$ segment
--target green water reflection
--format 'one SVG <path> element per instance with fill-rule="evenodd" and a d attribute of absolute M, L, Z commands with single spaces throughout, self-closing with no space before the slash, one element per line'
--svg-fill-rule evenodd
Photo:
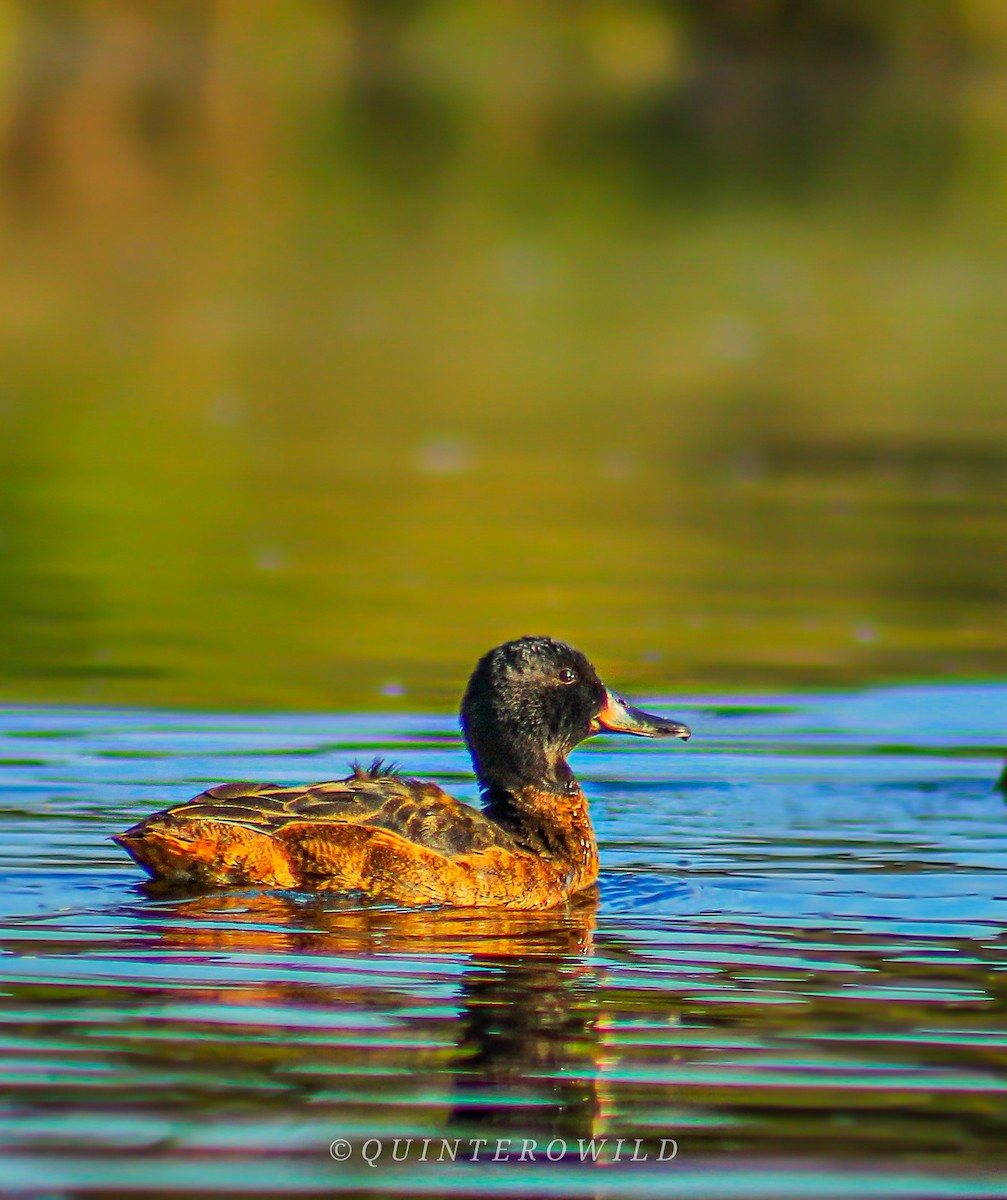
<path fill-rule="evenodd" d="M 1001 613 L 1007 593 L 1007 352 L 1004 347 L 1007 20 L 989 2 L 793 5 L 598 0 L 590 5 L 400 4 L 28 4 L 0 2 L 0 199 L 0 623 L 0 694 L 10 698 L 212 706 L 439 707 L 452 703 L 474 655 L 507 636 L 545 630 L 584 645 L 625 688 L 834 684 L 887 678 L 993 676 L 1007 672 Z"/>

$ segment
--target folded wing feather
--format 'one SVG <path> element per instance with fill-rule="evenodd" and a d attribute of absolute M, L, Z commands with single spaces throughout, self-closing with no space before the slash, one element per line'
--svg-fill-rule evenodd
<path fill-rule="evenodd" d="M 169 818 L 236 823 L 269 834 L 291 823 L 318 822 L 320 834 L 325 825 L 352 824 L 384 829 L 414 843 L 448 855 L 468 854 L 493 847 L 515 848 L 511 836 L 477 810 L 452 798 L 436 785 L 394 774 L 379 776 L 359 770 L 346 779 L 318 783 L 305 787 L 285 787 L 273 784 L 242 782 L 222 784 L 211 788 L 191 800 L 166 810 L 162 815 Z"/>

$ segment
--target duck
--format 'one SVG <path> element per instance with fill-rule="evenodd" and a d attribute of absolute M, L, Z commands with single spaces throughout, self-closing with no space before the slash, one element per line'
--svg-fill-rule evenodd
<path fill-rule="evenodd" d="M 413 908 L 436 906 L 538 910 L 559 906 L 596 885 L 599 868 L 598 848 L 586 798 L 569 765 L 568 756 L 584 740 L 600 732 L 689 740 L 687 725 L 635 708 L 607 688 L 584 653 L 550 636 L 525 636 L 497 646 L 479 658 L 461 702 L 460 723 L 482 795 L 481 809 L 455 799 L 435 783 L 408 777 L 379 759 L 367 766 L 356 764 L 347 778 L 295 787 L 245 782 L 220 783 L 186 802 L 156 812 L 112 839 L 158 884 L 176 891 L 247 887 L 353 894 L 374 901 Z"/>

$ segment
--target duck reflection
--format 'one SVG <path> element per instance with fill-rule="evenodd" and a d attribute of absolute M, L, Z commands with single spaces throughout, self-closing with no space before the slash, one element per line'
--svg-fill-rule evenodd
<path fill-rule="evenodd" d="M 274 978 L 211 997 L 234 1005 L 318 1006 L 391 1013 L 425 1037 L 430 1035 L 430 1016 L 409 1017 L 418 1000 L 386 977 L 390 958 L 462 960 L 458 1013 L 450 1038 L 451 1104 L 437 1123 L 462 1135 L 563 1137 L 594 1136 L 599 1112 L 598 1077 L 599 1046 L 597 978 L 592 958 L 598 894 L 594 889 L 566 905 L 545 912 L 463 909 L 400 911 L 342 905 L 315 896 L 287 893 L 213 894 L 169 902 L 157 915 L 158 938 L 176 963 L 190 953 L 194 962 L 205 962 L 206 955 L 262 959 L 265 974 L 278 955 L 374 960 L 374 982 L 349 981 L 334 962 L 334 983 L 321 985 Z M 360 1062 L 359 1049 L 346 1047 L 350 1059 Z M 144 908 L 145 925 L 152 912 Z"/>
<path fill-rule="evenodd" d="M 474 953 L 463 982 L 462 1047 L 466 1053 L 456 1077 L 456 1099 L 451 1122 L 462 1127 L 484 1127 L 497 1133 L 532 1130 L 543 1137 L 592 1136 L 599 1110 L 597 1069 L 598 1053 L 598 1001 L 596 973 L 589 962 L 597 903 L 596 893 L 582 909 L 566 912 L 564 925 L 554 927 L 533 953 L 516 930 L 511 931 L 509 950 Z"/>

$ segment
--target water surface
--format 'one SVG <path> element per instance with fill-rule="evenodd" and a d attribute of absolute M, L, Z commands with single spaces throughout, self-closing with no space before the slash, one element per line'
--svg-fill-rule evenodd
<path fill-rule="evenodd" d="M 447 710 L 479 653 L 521 633 L 551 633 L 584 648 L 612 682 L 634 691 L 831 688 L 910 680 L 1007 678 L 1007 357 L 1002 327 L 1007 271 L 1005 208 L 1007 25 L 995 0 L 797 5 L 653 0 L 593 0 L 592 4 L 410 3 L 0 3 L 0 629 L 0 696 L 4 701 L 234 710 Z"/>
<path fill-rule="evenodd" d="M 107 836 L 151 809 L 221 779 L 260 778 L 284 783 L 340 776 L 351 758 L 384 751 L 470 800 L 476 795 L 453 719 L 440 716 L 214 716 L 87 709 L 8 708 L 2 712 L 0 894 L 4 915 L 0 1039 L 2 1176 L 9 1191 L 33 1195 L 250 1195 L 343 1193 L 729 1197 L 1003 1196 L 1007 1113 L 1005 807 L 995 783 L 1007 686 L 886 689 L 843 695 L 727 699 L 673 706 L 696 730 L 690 746 L 595 739 L 574 757 L 591 797 L 602 848 L 600 900 L 546 914 L 410 913 L 299 894 L 249 892 L 153 899 Z M 473 1138 L 568 1147 L 558 1161 L 471 1162 Z M 461 1141 L 457 1162 L 421 1162 L 423 1138 Z M 599 1164 L 578 1162 L 579 1139 L 608 1139 Z M 390 1162 L 392 1140 L 413 1137 L 404 1163 Z M 375 1137 L 384 1147 L 373 1169 L 361 1156 Z M 663 1138 L 678 1144 L 674 1159 L 656 1162 Z M 336 1138 L 350 1146 L 345 1162 L 329 1156 Z"/>

